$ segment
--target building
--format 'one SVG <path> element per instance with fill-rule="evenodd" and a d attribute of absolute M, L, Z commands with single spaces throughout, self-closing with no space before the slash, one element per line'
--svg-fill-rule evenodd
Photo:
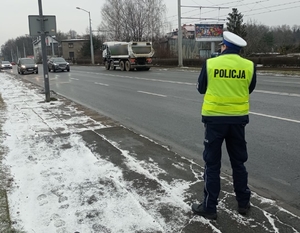
<path fill-rule="evenodd" d="M 190 39 L 195 39 L 195 25 L 189 24 L 190 25 L 184 24 L 182 27 L 182 34 L 183 38 Z M 172 39 L 177 39 L 178 37 L 178 29 L 176 29 L 171 32 L 167 33 L 167 38 Z"/>
<path fill-rule="evenodd" d="M 46 51 L 47 57 L 55 56 L 59 56 L 61 55 L 59 42 L 54 38 L 50 36 L 47 36 L 45 39 L 46 47 Z M 38 63 L 42 61 L 42 52 L 41 37 L 37 37 L 37 39 L 33 41 L 33 45 L 34 57 L 35 61 Z"/>
<path fill-rule="evenodd" d="M 89 41 L 88 39 L 67 39 L 61 41 L 62 52 L 62 56 L 67 60 L 71 61 L 75 61 L 80 57 L 80 53 L 83 46 L 83 45 Z"/>

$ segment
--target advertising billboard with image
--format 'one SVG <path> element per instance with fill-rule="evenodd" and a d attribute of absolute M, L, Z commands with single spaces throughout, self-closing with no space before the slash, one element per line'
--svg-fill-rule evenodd
<path fill-rule="evenodd" d="M 198 41 L 222 41 L 223 28 L 223 24 L 195 24 L 195 40 Z"/>

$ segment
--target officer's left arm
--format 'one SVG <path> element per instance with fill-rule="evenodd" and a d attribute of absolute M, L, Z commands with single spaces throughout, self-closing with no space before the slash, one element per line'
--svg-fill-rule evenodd
<path fill-rule="evenodd" d="M 256 67 L 254 64 L 254 70 L 253 75 L 249 88 L 249 94 L 251 94 L 255 88 L 256 84 L 257 77 L 256 76 Z"/>
<path fill-rule="evenodd" d="M 206 62 L 205 62 L 202 67 L 200 74 L 198 78 L 197 90 L 198 90 L 200 94 L 204 94 L 206 93 L 207 85 L 207 75 L 206 66 Z"/>

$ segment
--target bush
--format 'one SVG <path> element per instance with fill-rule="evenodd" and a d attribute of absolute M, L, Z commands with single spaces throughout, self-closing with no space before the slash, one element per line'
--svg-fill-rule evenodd
<path fill-rule="evenodd" d="M 266 67 L 300 67 L 300 61 L 299 57 L 289 57 L 283 56 L 279 57 L 279 56 L 277 57 L 249 57 L 248 59 L 252 61 L 256 64 L 261 64 Z"/>
<path fill-rule="evenodd" d="M 174 58 L 164 59 L 157 58 L 153 59 L 153 65 L 155 66 L 159 66 L 174 67 L 178 66 L 178 58 Z M 183 59 L 183 66 L 196 67 L 201 67 L 205 61 L 205 59 Z"/>

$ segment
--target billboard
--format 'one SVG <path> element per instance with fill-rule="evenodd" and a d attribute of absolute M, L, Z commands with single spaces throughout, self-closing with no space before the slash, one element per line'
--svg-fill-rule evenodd
<path fill-rule="evenodd" d="M 223 39 L 222 34 L 223 36 L 223 24 L 195 24 L 195 40 L 198 41 L 222 41 Z"/>

